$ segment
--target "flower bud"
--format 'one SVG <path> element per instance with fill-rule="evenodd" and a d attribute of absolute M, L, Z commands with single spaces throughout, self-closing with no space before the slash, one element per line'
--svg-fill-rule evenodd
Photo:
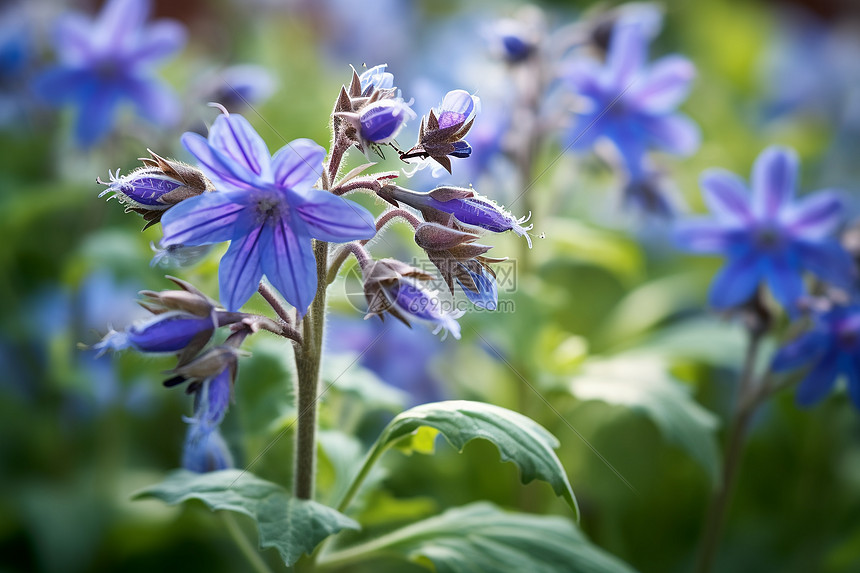
<path fill-rule="evenodd" d="M 383 259 L 369 264 L 363 269 L 365 296 L 368 302 L 367 318 L 378 315 L 382 320 L 386 312 L 410 327 L 410 319 L 414 319 L 432 324 L 435 328 L 434 333 L 442 329 L 452 333 L 456 339 L 460 339 L 460 328 L 456 320 L 462 313 L 456 315 L 444 311 L 437 293 L 426 289 L 420 285 L 419 281 L 430 280 L 432 276 L 405 263 L 392 259 Z"/>
<path fill-rule="evenodd" d="M 439 187 L 427 193 L 421 193 L 393 185 L 385 185 L 377 194 L 382 198 L 392 204 L 403 203 L 420 211 L 426 220 L 446 224 L 449 216 L 453 216 L 460 224 L 497 233 L 511 231 L 526 238 L 530 249 L 532 245 L 531 239 L 527 233 L 533 226 L 523 227 L 529 216 L 518 219 L 502 207 L 469 189 L 453 187 Z"/>
<path fill-rule="evenodd" d="M 182 466 L 187 470 L 198 473 L 204 473 L 234 468 L 233 458 L 225 441 L 218 429 L 207 430 L 195 424 L 190 424 L 183 449 Z"/>
<path fill-rule="evenodd" d="M 448 156 L 461 158 L 470 157 L 471 147 L 466 141 L 461 141 L 468 133 L 480 108 L 480 99 L 463 90 L 454 90 L 447 93 L 439 107 L 430 111 L 429 115 L 422 119 L 418 141 L 414 147 L 401 155 L 401 160 L 416 159 L 432 159 L 451 173 L 451 162 Z M 424 164 L 419 164 L 419 169 Z"/>
<path fill-rule="evenodd" d="M 359 131 L 361 138 L 368 142 L 382 144 L 391 142 L 398 134 L 408 120 L 415 118 L 415 114 L 407 104 L 401 100 L 383 100 L 365 108 L 359 116 L 358 120 L 360 124 Z"/>
<path fill-rule="evenodd" d="M 110 173 L 110 183 L 98 182 L 109 186 L 98 197 L 111 193 L 126 207 L 126 211 L 133 211 L 142 215 L 147 223 L 144 229 L 158 222 L 165 211 L 171 207 L 186 199 L 214 189 L 213 184 L 198 169 L 182 163 L 165 159 L 150 151 L 151 158 L 141 158 L 144 166 L 123 177 L 119 177 L 119 170 L 116 174 Z"/>
<path fill-rule="evenodd" d="M 142 323 L 133 325 L 123 332 L 111 331 L 94 347 L 101 355 L 108 350 L 116 351 L 129 348 L 148 353 L 171 353 L 180 352 L 191 346 L 197 346 L 202 339 L 202 346 L 208 341 L 214 331 L 215 325 L 212 316 L 202 317 L 179 311 L 170 311 L 157 315 Z"/>

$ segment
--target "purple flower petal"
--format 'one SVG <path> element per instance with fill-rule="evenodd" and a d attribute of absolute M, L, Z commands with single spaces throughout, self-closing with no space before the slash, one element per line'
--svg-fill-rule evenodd
<path fill-rule="evenodd" d="M 709 169 L 704 172 L 700 178 L 700 185 L 703 190 L 703 195 L 709 210 L 719 218 L 730 222 L 745 223 L 751 222 L 753 218 L 749 205 L 749 193 L 742 179 L 736 175 L 723 169 Z"/>
<path fill-rule="evenodd" d="M 798 158 L 794 151 L 783 147 L 771 146 L 761 153 L 754 164 L 752 175 L 752 192 L 754 212 L 762 219 L 773 219 L 777 214 L 790 200 L 794 193 L 798 168 Z"/>
<path fill-rule="evenodd" d="M 220 115 L 210 129 L 208 139 L 210 146 L 232 160 L 237 164 L 265 181 L 272 181 L 271 155 L 265 143 L 246 119 L 238 114 Z"/>
<path fill-rule="evenodd" d="M 79 94 L 87 90 L 92 81 L 91 75 L 84 70 L 72 69 L 60 67 L 54 67 L 41 72 L 33 81 L 33 89 L 37 98 L 52 106 L 57 107 L 65 103 L 79 98 Z"/>
<path fill-rule="evenodd" d="M 219 190 L 243 190 L 256 189 L 260 181 L 250 172 L 210 146 L 207 139 L 196 133 L 186 132 L 181 139 L 184 146 L 198 161 L 206 171 L 208 176 Z"/>
<path fill-rule="evenodd" d="M 140 116 L 158 125 L 168 127 L 176 124 L 179 120 L 181 111 L 179 102 L 172 90 L 164 83 L 153 78 L 127 78 L 126 83 L 126 92 L 135 105 Z"/>
<path fill-rule="evenodd" d="M 255 212 L 243 202 L 245 191 L 233 192 L 208 192 L 185 200 L 165 212 L 161 220 L 164 236 L 161 242 L 162 246 L 167 247 L 174 245 L 202 245 L 233 240 L 251 231 L 255 222 Z"/>
<path fill-rule="evenodd" d="M 607 57 L 609 85 L 621 89 L 625 89 L 642 67 L 645 61 L 647 48 L 646 39 L 639 25 L 635 24 L 619 24 L 613 29 L 611 43 Z"/>
<path fill-rule="evenodd" d="M 784 221 L 793 233 L 805 239 L 813 240 L 825 238 L 835 231 L 842 219 L 843 211 L 843 203 L 839 196 L 833 191 L 819 191 L 812 195 L 802 198 L 789 208 L 785 214 Z"/>
<path fill-rule="evenodd" d="M 710 288 L 709 297 L 710 304 L 717 309 L 727 309 L 747 302 L 754 294 L 761 278 L 761 272 L 758 253 L 751 251 L 729 260 L 716 276 Z"/>
<path fill-rule="evenodd" d="M 765 271 L 767 282 L 774 296 L 788 313 L 792 315 L 796 314 L 797 310 L 796 304 L 799 298 L 804 294 L 805 290 L 800 268 L 797 260 L 790 255 L 794 254 L 790 252 L 765 258 Z"/>
<path fill-rule="evenodd" d="M 99 15 L 93 31 L 93 43 L 99 47 L 99 52 L 106 53 L 125 54 L 127 47 L 135 43 L 148 15 L 150 6 L 148 0 L 109 0 L 105 5 Z"/>
<path fill-rule="evenodd" d="M 303 234 L 300 221 L 278 218 L 270 223 L 271 229 L 269 238 L 263 246 L 264 252 L 262 260 L 263 272 L 274 287 L 302 315 L 306 312 L 316 294 L 317 280 L 316 260 L 311 245 L 310 237 Z"/>
<path fill-rule="evenodd" d="M 737 234 L 736 230 L 728 229 L 721 224 L 710 219 L 699 218 L 679 222 L 676 226 L 674 233 L 674 242 L 680 249 L 694 253 L 721 253 L 726 251 L 731 245 Z"/>
<path fill-rule="evenodd" d="M 697 125 L 687 117 L 681 114 L 650 118 L 644 122 L 644 127 L 656 146 L 670 153 L 686 156 L 695 152 L 699 147 L 701 140 L 701 134 Z"/>
<path fill-rule="evenodd" d="M 844 288 L 850 288 L 857 277 L 853 259 L 835 239 L 814 241 L 797 241 L 794 245 L 799 257 L 802 266 L 822 279 L 836 286 Z"/>
<path fill-rule="evenodd" d="M 846 357 L 844 364 L 845 366 L 843 371 L 847 378 L 847 384 L 848 394 L 856 408 L 860 408 L 860 358 L 856 357 L 849 359 Z"/>
<path fill-rule="evenodd" d="M 803 406 L 810 406 L 818 402 L 831 391 L 834 386 L 839 370 L 839 354 L 837 350 L 831 348 L 815 365 L 800 384 L 797 391 L 796 398 L 798 403 Z"/>
<path fill-rule="evenodd" d="M 252 229 L 249 233 L 242 237 L 234 239 L 220 262 L 219 269 L 219 279 L 220 299 L 225 308 L 230 311 L 238 311 L 257 290 L 263 274 L 261 263 L 261 255 L 264 248 L 271 243 L 271 232 L 265 224 Z"/>
<path fill-rule="evenodd" d="M 106 85 L 100 85 L 94 81 L 82 88 L 79 96 L 82 100 L 82 105 L 75 123 L 75 139 L 82 147 L 90 147 L 102 139 L 110 131 L 116 108 L 122 95 L 117 85 L 110 84 Z"/>
<path fill-rule="evenodd" d="M 55 30 L 54 41 L 58 58 L 64 63 L 70 65 L 79 65 L 89 60 L 92 56 L 92 23 L 90 19 L 81 14 L 73 12 L 61 15 L 58 19 Z"/>
<path fill-rule="evenodd" d="M 178 22 L 171 20 L 162 20 L 153 23 L 147 27 L 145 33 L 141 34 L 140 41 L 127 53 L 127 58 L 138 63 L 151 63 L 167 57 L 181 50 L 185 44 L 187 35 L 184 27 Z"/>
<path fill-rule="evenodd" d="M 304 196 L 295 196 L 295 202 L 291 201 L 298 215 L 304 223 L 310 236 L 317 239 L 329 242 L 345 242 L 355 240 L 371 239 L 376 233 L 375 220 L 372 214 L 359 204 L 323 191 L 315 190 Z"/>
<path fill-rule="evenodd" d="M 638 109 L 653 114 L 662 114 L 672 112 L 687 96 L 696 73 L 695 68 L 689 60 L 680 56 L 667 56 L 654 63 L 648 76 L 642 83 L 631 88 L 631 99 L 635 101 Z"/>
<path fill-rule="evenodd" d="M 296 139 L 281 148 L 272 159 L 275 185 L 280 188 L 289 188 L 300 192 L 313 186 L 322 174 L 322 164 L 326 153 L 323 147 L 309 139 Z"/>
<path fill-rule="evenodd" d="M 828 344 L 827 338 L 823 333 L 814 330 L 800 336 L 779 349 L 772 362 L 772 370 L 778 372 L 795 369 L 818 359 L 827 348 Z"/>

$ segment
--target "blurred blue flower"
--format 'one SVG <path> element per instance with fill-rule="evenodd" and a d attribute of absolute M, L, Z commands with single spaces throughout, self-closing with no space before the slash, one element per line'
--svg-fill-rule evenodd
<path fill-rule="evenodd" d="M 216 102 L 228 109 L 236 109 L 261 103 L 268 99 L 274 92 L 276 87 L 276 81 L 272 74 L 265 67 L 249 64 L 231 65 L 213 74 L 205 81 L 202 98 L 207 102 Z"/>
<path fill-rule="evenodd" d="M 745 303 L 752 297 L 760 284 L 766 283 L 777 300 L 790 312 L 804 292 L 802 273 L 805 269 L 837 286 L 849 287 L 854 276 L 854 267 L 850 256 L 832 236 L 842 217 L 842 202 L 833 191 L 820 191 L 797 201 L 793 201 L 798 170 L 798 158 L 792 150 L 775 146 L 767 149 L 756 160 L 752 173 L 752 194 L 748 191 L 745 182 L 737 176 L 724 170 L 714 169 L 704 172 L 700 182 L 705 200 L 715 217 L 683 222 L 677 226 L 675 239 L 680 248 L 697 253 L 720 253 L 729 259 L 710 287 L 710 302 L 715 308 L 726 309 Z"/>
<path fill-rule="evenodd" d="M 81 146 L 90 146 L 98 142 L 110 131 L 117 108 L 123 102 L 133 102 L 139 115 L 159 125 L 171 125 L 179 119 L 179 104 L 171 90 L 152 73 L 155 64 L 178 51 L 185 42 L 185 30 L 178 22 L 162 20 L 149 25 L 144 24 L 149 10 L 148 0 L 109 0 L 97 18 L 91 19 L 79 13 L 68 13 L 58 20 L 54 37 L 54 47 L 59 62 L 34 79 L 34 88 L 38 96 L 54 107 L 71 104 L 78 108 L 74 136 Z"/>
<path fill-rule="evenodd" d="M 860 407 L 860 305 L 855 304 L 847 307 L 835 307 L 825 312 L 817 313 L 814 317 L 811 329 L 779 349 L 773 360 L 772 369 L 777 372 L 797 369 L 806 366 L 811 367 L 799 386 L 797 392 L 797 400 L 801 405 L 810 406 L 819 401 L 832 390 L 838 377 L 845 376 L 848 383 L 848 392 L 855 406 Z"/>
<path fill-rule="evenodd" d="M 570 147 L 577 150 L 590 149 L 601 139 L 609 140 L 617 150 L 632 179 L 636 179 L 643 168 L 643 159 L 646 152 L 653 148 L 681 155 L 689 155 L 699 147 L 700 134 L 696 125 L 687 117 L 674 111 L 687 96 L 696 70 L 689 60 L 680 56 L 667 56 L 647 67 L 647 38 L 644 26 L 636 23 L 619 23 L 613 29 L 609 51 L 604 65 L 589 59 L 577 60 L 567 67 L 562 78 L 568 87 L 583 98 L 585 106 L 567 137 Z"/>
<path fill-rule="evenodd" d="M 216 375 L 202 381 L 195 391 L 194 402 L 194 416 L 185 420 L 189 425 L 184 446 L 182 464 L 188 470 L 201 473 L 226 469 L 233 467 L 233 459 L 228 447 L 218 429 L 226 414 L 231 398 L 235 366 L 235 362 L 232 367 L 228 366 Z"/>
<path fill-rule="evenodd" d="M 310 239 L 338 242 L 372 238 L 376 232 L 374 218 L 366 209 L 352 202 L 312 187 L 319 177 L 326 150 L 309 139 L 293 140 L 272 156 L 265 143 L 243 116 L 236 114 L 218 116 L 210 131 L 208 140 L 196 133 L 186 133 L 182 138 L 183 144 L 197 159 L 218 190 L 185 200 L 168 211 L 162 218 L 164 237 L 160 245 L 166 248 L 176 245 L 201 245 L 232 241 L 220 264 L 219 279 L 221 301 L 228 310 L 237 310 L 255 293 L 264 274 L 289 303 L 303 314 L 315 296 L 317 283 L 316 264 Z"/>
<path fill-rule="evenodd" d="M 411 328 L 398 321 L 386 321 L 350 319 L 334 316 L 335 323 L 329 331 L 338 333 L 327 341 L 327 352 L 354 352 L 360 356 L 359 363 L 377 374 L 384 382 L 408 392 L 411 397 L 411 405 L 441 400 L 446 397 L 443 381 L 433 374 L 432 362 L 442 353 L 444 348 L 429 330 L 422 328 Z M 409 372 L 410 376 L 404 376 L 403 372 Z"/>
<path fill-rule="evenodd" d="M 26 108 L 27 100 L 23 96 L 21 87 L 33 58 L 33 50 L 30 21 L 22 8 L 18 6 L 12 6 L 4 9 L 0 17 L 0 126 L 7 126 L 20 120 L 22 113 Z"/>

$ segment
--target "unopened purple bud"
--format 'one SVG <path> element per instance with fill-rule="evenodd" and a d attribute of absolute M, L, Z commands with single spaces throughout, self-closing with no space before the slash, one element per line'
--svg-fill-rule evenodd
<path fill-rule="evenodd" d="M 466 158 L 470 156 L 472 152 L 472 148 L 467 142 L 463 141 L 457 141 L 452 144 L 455 149 L 451 152 L 447 154 L 458 158 Z"/>
<path fill-rule="evenodd" d="M 366 108 L 359 116 L 360 128 L 360 134 L 363 139 L 370 142 L 381 144 L 387 143 L 393 140 L 408 120 L 415 118 L 415 114 L 407 104 L 401 100 L 382 100 Z"/>
<path fill-rule="evenodd" d="M 473 96 L 463 90 L 454 90 L 447 93 L 443 100 L 441 105 L 437 110 L 439 129 L 456 128 L 463 125 L 480 106 L 480 101 L 477 96 Z"/>
<path fill-rule="evenodd" d="M 392 73 L 386 71 L 388 64 L 380 64 L 369 69 L 363 72 L 359 77 L 361 88 L 362 96 L 367 98 L 374 89 L 394 89 L 394 77 Z"/>
<path fill-rule="evenodd" d="M 126 176 L 120 177 L 118 170 L 116 174 L 110 173 L 110 183 L 107 189 L 100 193 L 99 197 L 112 193 L 111 197 L 115 197 L 121 202 L 133 208 L 141 208 L 149 210 L 165 210 L 173 205 L 160 201 L 163 196 L 181 187 L 183 183 L 164 174 L 157 168 L 145 167 L 134 171 Z"/>
<path fill-rule="evenodd" d="M 507 60 L 511 62 L 518 62 L 527 58 L 530 54 L 533 48 L 531 44 L 527 42 L 520 36 L 508 34 L 501 37 L 501 42 Z"/>
<path fill-rule="evenodd" d="M 491 311 L 496 309 L 498 305 L 498 292 L 496 280 L 487 270 L 483 265 L 474 265 L 478 268 L 474 270 L 463 263 L 462 267 L 471 277 L 477 289 L 473 290 L 458 279 L 456 279 L 466 296 L 476 307 Z"/>
<path fill-rule="evenodd" d="M 416 283 L 405 280 L 401 280 L 394 283 L 386 289 L 390 297 L 391 302 L 403 313 L 413 318 L 435 324 L 434 334 L 443 329 L 452 334 L 456 339 L 460 339 L 460 326 L 456 319 L 461 315 L 445 312 L 437 293 L 425 289 Z"/>
<path fill-rule="evenodd" d="M 112 331 L 101 341 L 93 347 L 101 353 L 110 350 L 120 350 L 128 348 L 133 348 L 141 352 L 160 353 L 178 352 L 186 348 L 198 335 L 215 330 L 212 317 L 201 317 L 182 312 L 167 312 L 153 317 L 144 323 L 133 325 L 123 332 Z"/>

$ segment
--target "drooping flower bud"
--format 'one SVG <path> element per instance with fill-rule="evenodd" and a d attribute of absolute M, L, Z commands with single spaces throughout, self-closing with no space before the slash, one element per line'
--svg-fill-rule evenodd
<path fill-rule="evenodd" d="M 401 155 L 401 160 L 418 159 L 432 159 L 451 173 L 451 162 L 448 156 L 463 158 L 471 155 L 471 146 L 462 140 L 468 133 L 480 108 L 480 99 L 463 90 L 454 90 L 447 93 L 439 107 L 431 111 L 421 122 L 418 141 L 414 147 Z"/>
<path fill-rule="evenodd" d="M 160 221 L 161 217 L 166 210 L 184 200 L 215 188 L 200 170 L 182 163 L 162 158 L 150 150 L 151 158 L 141 158 L 144 166 L 123 177 L 119 177 L 119 170 L 116 174 L 110 173 L 110 183 L 102 182 L 99 178 L 98 182 L 109 186 L 98 197 L 111 193 L 111 197 L 115 197 L 126 207 L 126 211 L 133 211 L 142 215 L 146 223 L 144 229 Z"/>
<path fill-rule="evenodd" d="M 179 311 L 169 311 L 157 315 L 142 323 L 136 324 L 121 332 L 111 330 L 102 340 L 93 347 L 101 354 L 109 350 L 116 351 L 129 348 L 148 353 L 172 353 L 181 352 L 190 346 L 202 348 L 210 338 L 215 328 L 215 323 L 211 316 L 199 316 Z"/>
<path fill-rule="evenodd" d="M 194 393 L 194 416 L 185 420 L 190 424 L 185 443 L 183 454 L 183 468 L 200 473 L 225 469 L 233 466 L 232 457 L 219 431 L 219 427 L 225 416 L 231 400 L 236 371 L 235 354 L 232 361 L 226 362 L 220 371 L 189 387 Z"/>
<path fill-rule="evenodd" d="M 426 221 L 447 224 L 450 214 L 461 224 L 497 233 L 512 231 L 518 235 L 525 237 L 530 248 L 532 243 L 528 233 L 533 226 L 523 227 L 529 216 L 518 219 L 501 206 L 469 189 L 453 187 L 439 187 L 427 193 L 421 193 L 393 185 L 385 185 L 376 195 L 398 207 L 402 203 L 419 210 Z"/>
<path fill-rule="evenodd" d="M 392 259 L 382 259 L 368 263 L 362 268 L 365 294 L 368 304 L 366 319 L 376 315 L 383 319 L 386 312 L 411 327 L 410 319 L 426 322 L 435 327 L 434 334 L 443 328 L 459 339 L 460 335 L 459 325 L 456 321 L 462 314 L 447 312 L 443 309 L 438 293 L 428 290 L 419 283 L 431 279 L 432 275 L 399 261 Z"/>
<path fill-rule="evenodd" d="M 415 243 L 423 248 L 446 282 L 452 295 L 454 291 L 454 280 L 460 285 L 469 300 L 481 308 L 492 310 L 497 306 L 497 290 L 495 286 L 494 273 L 488 264 L 506 260 L 482 256 L 492 247 L 474 243 L 479 235 L 437 223 L 423 223 L 415 231 Z"/>
<path fill-rule="evenodd" d="M 394 86 L 394 75 L 387 71 L 387 64 L 382 64 L 364 71 L 360 77 L 354 68 L 350 87 L 343 86 L 335 105 L 332 116 L 335 136 L 348 139 L 364 153 L 378 144 L 389 143 L 407 120 L 415 117 L 414 113 L 400 96 L 400 90 Z"/>
<path fill-rule="evenodd" d="M 148 299 L 139 303 L 153 314 L 161 314 L 168 311 L 183 311 L 197 316 L 210 317 L 218 304 L 189 283 L 175 277 L 167 276 L 167 278 L 180 286 L 182 290 L 153 291 L 149 290 L 140 291 L 140 295 Z"/>

